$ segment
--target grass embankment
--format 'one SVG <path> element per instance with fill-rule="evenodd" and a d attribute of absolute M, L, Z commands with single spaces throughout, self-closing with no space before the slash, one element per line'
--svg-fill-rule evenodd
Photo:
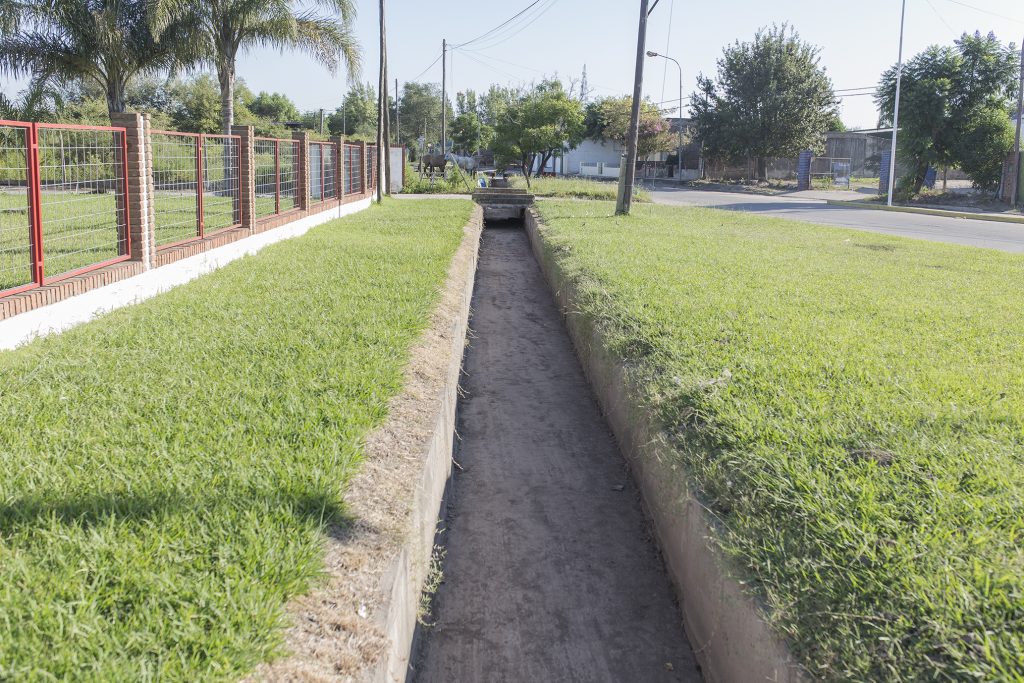
<path fill-rule="evenodd" d="M 610 203 L 545 203 L 539 206 L 549 226 L 543 236 L 559 264 L 581 289 L 580 310 L 595 319 L 673 438 L 679 458 L 704 503 L 721 522 L 718 540 L 763 599 L 773 621 L 813 676 L 835 680 L 1023 680 L 1024 671 L 1024 318 L 1019 314 L 1024 262 L 1019 256 L 705 209 L 638 207 L 630 218 L 613 218 Z"/>
<path fill-rule="evenodd" d="M 273 654 L 280 644 L 284 601 L 306 589 L 321 570 L 322 540 L 329 525 L 344 533 L 344 486 L 361 459 L 361 439 L 384 418 L 388 400 L 400 389 L 407 350 L 425 327 L 470 212 L 469 202 L 397 202 L 325 225 L 145 303 L 111 313 L 94 322 L 0 356 L 0 680 L 231 680 Z"/>

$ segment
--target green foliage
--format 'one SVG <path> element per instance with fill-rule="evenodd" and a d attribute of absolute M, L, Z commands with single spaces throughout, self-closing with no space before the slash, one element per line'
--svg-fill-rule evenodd
<path fill-rule="evenodd" d="M 174 129 L 188 132 L 207 133 L 217 133 L 221 127 L 220 89 L 213 77 L 209 74 L 200 74 L 190 81 L 175 83 L 172 88 L 175 105 L 171 115 Z"/>
<path fill-rule="evenodd" d="M 575 313 L 599 330 L 611 356 L 623 360 L 629 384 L 662 424 L 668 461 L 715 521 L 713 539 L 732 559 L 732 573 L 757 595 L 770 621 L 806 669 L 809 681 L 1019 681 L 1024 673 L 1024 569 L 1020 543 L 1024 525 L 1024 469 L 1020 464 L 1024 423 L 1024 326 L 1016 283 L 1024 282 L 1024 261 L 1017 255 L 817 226 L 729 211 L 651 206 L 627 217 L 614 216 L 610 203 L 548 201 L 538 204 L 548 226 L 542 233 L 546 252 L 573 283 Z"/>
<path fill-rule="evenodd" d="M 450 136 L 453 141 L 455 150 L 472 154 L 489 145 L 492 132 L 490 128 L 485 128 L 475 111 L 466 111 L 456 116 L 452 122 Z"/>
<path fill-rule="evenodd" d="M 625 147 L 627 143 L 631 118 L 632 96 L 603 98 L 592 102 L 586 108 L 586 120 L 587 136 L 594 140 L 611 141 Z M 638 140 L 638 158 L 643 159 L 655 153 L 666 152 L 676 149 L 677 137 L 672 134 L 668 121 L 664 118 L 656 105 L 645 99 L 640 106 L 640 116 Z"/>
<path fill-rule="evenodd" d="M 347 66 L 350 77 L 356 77 L 361 59 L 361 52 L 352 27 L 356 12 L 354 0 L 328 0 L 321 4 L 331 11 L 322 14 L 298 0 L 265 0 L 261 2 L 246 0 L 149 0 L 154 10 L 153 26 L 161 28 L 175 21 L 183 22 L 192 29 L 187 44 L 191 62 L 208 64 L 216 70 L 221 102 L 221 129 L 227 133 L 235 120 L 236 61 L 239 51 L 256 46 L 302 50 L 334 72 L 341 62 Z"/>
<path fill-rule="evenodd" d="M 362 83 L 356 82 L 351 85 L 342 105 L 327 117 L 327 125 L 332 135 L 340 135 L 356 139 L 375 140 L 377 125 L 377 93 L 375 87 L 370 83 Z"/>
<path fill-rule="evenodd" d="M 401 142 L 417 155 L 419 151 L 419 138 L 424 136 L 426 145 L 440 144 L 441 134 L 440 128 L 441 120 L 441 89 L 438 83 L 404 83 L 402 89 L 402 93 L 400 98 Z M 450 102 L 446 100 L 445 105 L 449 123 L 454 119 L 454 113 Z"/>
<path fill-rule="evenodd" d="M 282 652 L 286 600 L 309 589 L 323 571 L 323 539 L 346 525 L 345 490 L 362 458 L 364 437 L 386 418 L 389 399 L 401 389 L 408 350 L 426 326 L 469 214 L 469 202 L 394 202 L 311 230 L 307 235 L 276 245 L 154 299 L 109 314 L 96 321 L 0 355 L 0 529 L 0 680 L 223 681 L 242 679 L 257 664 Z"/>
<path fill-rule="evenodd" d="M 698 139 L 703 142 L 705 154 L 712 158 L 733 161 L 754 157 L 758 159 L 758 179 L 767 180 L 767 159 L 771 157 L 794 157 L 806 149 L 821 151 L 824 146 L 824 134 L 833 124 L 839 110 L 831 83 L 820 63 L 820 48 L 803 41 L 795 31 L 785 25 L 759 29 L 752 42 L 738 42 L 726 48 L 717 63 L 718 73 L 714 81 L 702 75 L 698 78 L 698 91 L 693 94 L 691 107 Z"/>
<path fill-rule="evenodd" d="M 157 31 L 152 28 L 149 0 L 12 0 L 9 11 L 17 16 L 18 31 L 0 33 L 0 73 L 16 76 L 31 75 L 38 85 L 83 80 L 99 87 L 110 113 L 125 111 L 127 86 L 132 78 L 171 66 L 184 55 L 183 46 L 191 29 L 180 17 L 170 17 Z"/>
<path fill-rule="evenodd" d="M 902 71 L 898 152 L 910 167 L 909 174 L 900 181 L 907 194 L 920 193 L 928 166 L 961 166 L 978 188 L 992 189 L 998 184 L 1003 160 L 1012 142 L 1012 128 L 1008 114 L 1017 85 L 1018 71 L 1016 50 L 1013 45 L 1003 46 L 992 33 L 985 36 L 976 33 L 963 35 L 952 47 L 933 45 L 907 62 Z M 895 100 L 896 66 L 883 73 L 874 99 L 880 111 L 880 124 L 891 126 Z"/>
<path fill-rule="evenodd" d="M 538 161 L 542 169 L 550 158 L 576 146 L 581 142 L 585 133 L 584 112 L 580 101 L 569 97 L 559 80 L 546 80 L 522 92 L 500 113 L 495 127 L 494 152 L 498 159 L 517 162 L 522 166 L 528 185 L 533 167 Z"/>
<path fill-rule="evenodd" d="M 252 114 L 272 122 L 287 122 L 299 120 L 300 115 L 296 105 L 283 93 L 269 93 L 262 91 L 248 103 L 248 109 Z"/>

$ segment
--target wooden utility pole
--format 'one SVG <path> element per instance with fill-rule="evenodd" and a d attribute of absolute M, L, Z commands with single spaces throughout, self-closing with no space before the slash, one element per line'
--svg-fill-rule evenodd
<path fill-rule="evenodd" d="M 637 155 L 640 107 L 641 103 L 645 52 L 647 22 L 649 11 L 649 0 L 641 0 L 633 96 L 630 126 L 627 139 L 627 148 L 624 162 L 626 166 L 624 172 L 620 169 L 620 184 L 617 201 L 616 210 L 617 215 L 629 215 L 631 205 Z"/>
<path fill-rule="evenodd" d="M 447 48 L 446 39 L 443 39 L 442 64 L 442 87 L 441 110 L 441 151 L 442 155 L 446 154 L 446 109 L 445 105 L 446 101 L 446 75 L 447 71 L 446 64 L 446 58 Z"/>
<path fill-rule="evenodd" d="M 390 143 L 388 95 L 387 60 L 385 9 L 385 0 L 379 0 L 380 42 L 380 66 L 378 96 L 377 164 L 376 174 L 377 180 L 377 201 L 381 202 L 384 195 L 390 195 Z"/>
<path fill-rule="evenodd" d="M 1019 200 L 1018 193 L 1020 183 L 1021 171 L 1021 142 L 1022 128 L 1024 116 L 1024 40 L 1022 40 L 1021 53 L 1021 71 L 1019 85 L 1017 108 L 1017 115 L 1015 131 L 1015 141 L 1014 145 L 1015 161 L 1014 166 L 1016 173 L 1016 177 L 1012 179 L 1010 202 L 1011 206 L 1016 206 Z"/>

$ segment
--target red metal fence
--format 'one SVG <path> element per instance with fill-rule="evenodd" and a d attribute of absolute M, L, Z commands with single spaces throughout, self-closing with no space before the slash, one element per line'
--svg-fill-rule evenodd
<path fill-rule="evenodd" d="M 241 222 L 240 204 L 239 165 L 240 137 L 234 136 L 197 134 L 166 131 L 151 131 L 152 164 L 154 185 L 154 223 L 155 243 L 158 248 L 174 246 L 238 226 Z"/>
<path fill-rule="evenodd" d="M 254 138 L 255 166 L 255 209 L 257 218 L 283 213 L 298 208 L 298 197 L 296 197 L 298 152 L 299 141 L 271 138 Z"/>
<path fill-rule="evenodd" d="M 0 121 L 0 293 L 9 294 L 54 282 L 130 258 L 125 129 L 117 127 L 81 126 Z"/>
<path fill-rule="evenodd" d="M 337 144 L 328 142 L 310 142 L 308 147 L 309 185 L 309 197 L 314 203 L 337 197 Z"/>

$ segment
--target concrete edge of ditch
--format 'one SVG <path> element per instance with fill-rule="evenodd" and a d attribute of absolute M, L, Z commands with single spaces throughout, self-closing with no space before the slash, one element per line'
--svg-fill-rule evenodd
<path fill-rule="evenodd" d="M 985 221 L 1024 224 L 1024 216 L 993 213 L 981 213 L 924 207 L 904 206 L 888 206 L 883 204 L 869 203 L 863 200 L 853 201 L 827 199 L 826 204 L 834 206 L 862 209 L 871 209 L 884 211 L 919 214 L 954 218 Z"/>
<path fill-rule="evenodd" d="M 246 681 L 348 681 L 397 683 L 406 680 L 415 645 L 421 595 L 430 571 L 439 519 L 443 514 L 451 472 L 457 403 L 483 219 L 482 208 L 474 204 L 429 324 L 410 352 L 402 391 L 389 401 L 387 419 L 366 438 L 364 459 L 346 489 L 345 502 L 349 523 L 326 534 L 323 578 L 310 593 L 291 600 L 287 607 L 290 624 L 284 635 L 285 657 L 260 665 Z"/>
<path fill-rule="evenodd" d="M 686 632 L 706 680 L 713 683 L 763 681 L 794 682 L 807 680 L 784 641 L 777 636 L 764 619 L 756 602 L 730 574 L 725 558 L 709 541 L 712 531 L 708 515 L 678 471 L 656 420 L 635 400 L 636 392 L 627 382 L 622 364 L 607 351 L 599 331 L 576 310 L 573 288 L 546 247 L 540 232 L 543 225 L 534 209 L 526 211 L 525 226 L 534 255 L 563 314 L 577 355 L 642 494 L 643 502 L 682 609 Z"/>
<path fill-rule="evenodd" d="M 393 682 L 406 680 L 414 653 L 421 597 L 430 573 L 439 521 L 444 516 L 444 506 L 452 473 L 453 451 L 456 432 L 456 411 L 474 287 L 480 240 L 484 221 L 483 208 L 474 204 L 460 251 L 469 247 L 470 257 L 460 269 L 456 263 L 449 276 L 448 291 L 457 293 L 457 306 L 445 322 L 450 325 L 450 342 L 444 354 L 429 360 L 443 365 L 445 369 L 443 384 L 435 395 L 435 413 L 432 433 L 419 444 L 422 464 L 405 529 L 404 541 L 384 579 L 384 586 L 390 597 L 379 613 L 388 639 L 388 649 L 382 665 L 368 680 Z"/>

